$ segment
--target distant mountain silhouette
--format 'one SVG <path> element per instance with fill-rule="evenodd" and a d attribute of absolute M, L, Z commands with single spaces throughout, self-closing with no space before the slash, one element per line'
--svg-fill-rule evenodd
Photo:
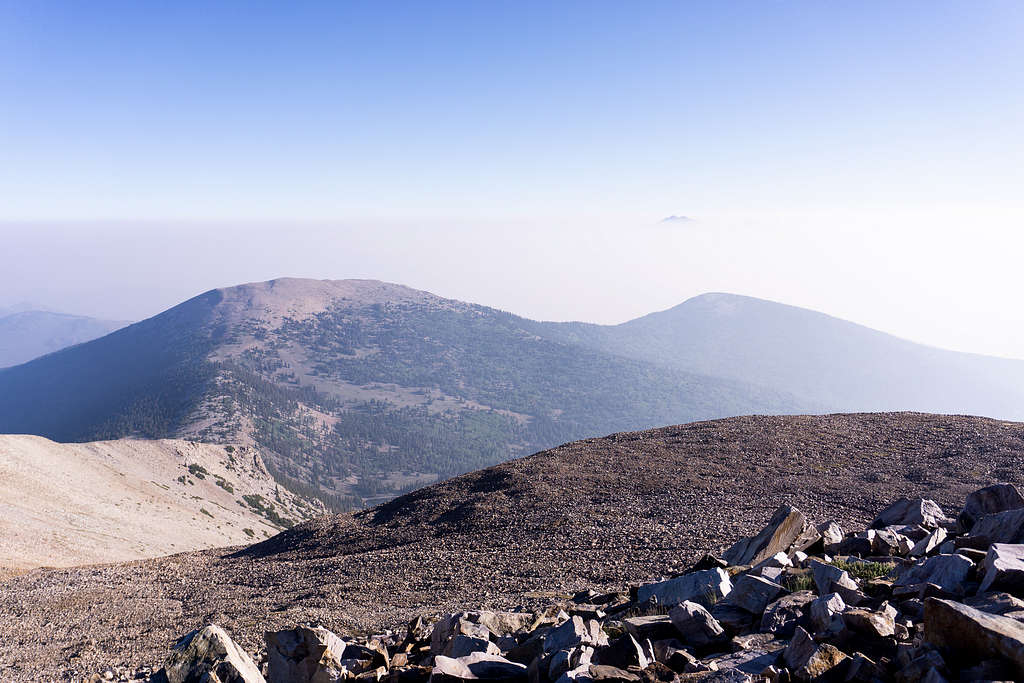
<path fill-rule="evenodd" d="M 20 306 L 0 310 L 0 367 L 12 366 L 69 346 L 101 337 L 127 324 L 123 321 L 112 321 L 42 310 L 25 310 Z"/>
<path fill-rule="evenodd" d="M 917 344 L 821 313 L 746 296 L 712 293 L 695 297 L 671 309 L 612 326 L 577 323 L 547 323 L 541 328 L 549 337 L 599 350 L 689 371 L 738 379 L 792 394 L 832 412 L 913 410 L 926 412 L 972 414 L 1019 420 L 1024 418 L 1024 362 L 949 351 Z"/>

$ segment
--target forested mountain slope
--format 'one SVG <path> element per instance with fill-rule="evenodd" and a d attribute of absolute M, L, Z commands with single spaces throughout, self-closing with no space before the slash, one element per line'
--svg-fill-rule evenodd
<path fill-rule="evenodd" d="M 91 342 L 0 372 L 0 432 L 32 433 L 63 441 L 134 436 L 151 438 L 180 437 L 259 444 L 275 473 L 294 486 L 320 489 L 336 496 L 335 504 L 350 506 L 584 436 L 732 414 L 807 411 L 818 407 L 796 397 L 731 378 L 716 378 L 540 336 L 533 329 L 536 323 L 504 312 L 375 281 L 320 281 L 285 279 L 207 292 L 168 311 Z"/>

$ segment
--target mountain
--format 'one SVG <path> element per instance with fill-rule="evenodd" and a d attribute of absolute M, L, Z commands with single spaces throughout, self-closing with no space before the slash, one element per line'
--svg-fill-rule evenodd
<path fill-rule="evenodd" d="M 262 632 L 311 622 L 340 633 L 380 634 L 384 628 L 402 628 L 411 618 L 481 608 L 546 607 L 554 599 L 581 589 L 612 590 L 682 571 L 707 551 L 716 551 L 761 528 L 781 503 L 793 504 L 818 523 L 834 518 L 847 530 L 864 529 L 877 512 L 901 496 L 927 496 L 955 517 L 969 492 L 1000 480 L 1024 485 L 1024 424 L 977 418 L 911 414 L 848 415 L 733 418 L 608 436 L 576 442 L 427 487 L 363 512 L 320 517 L 239 552 L 208 550 L 131 563 L 61 570 L 38 570 L 0 583 L 0 612 L 12 616 L 0 621 L 0 641 L 13 645 L 0 651 L 0 670 L 7 680 L 67 679 L 67 671 L 111 665 L 157 665 L 180 635 L 215 622 L 239 638 L 250 653 L 263 647 Z"/>
<path fill-rule="evenodd" d="M 284 528 L 324 512 L 322 505 L 279 488 L 253 448 L 221 446 L 174 440 L 149 441 L 123 440 L 62 445 L 37 436 L 0 435 L 0 536 L 5 540 L 0 549 L 0 572 L 45 566 L 65 566 L 137 559 L 190 550 L 238 544 L 271 536 Z"/>
<path fill-rule="evenodd" d="M 15 307 L 8 310 L 0 310 L 0 368 L 19 364 L 63 348 L 98 338 L 126 325 L 124 321 L 112 321 L 40 310 L 19 310 Z"/>
<path fill-rule="evenodd" d="M 985 415 L 1009 419 L 1024 419 L 1024 362 L 948 351 L 917 344 L 818 312 L 744 296 L 714 293 L 697 296 L 671 309 L 612 326 L 577 323 L 544 323 L 536 328 L 540 335 L 589 348 L 688 371 L 744 381 L 794 395 L 828 412 L 914 410 L 928 412 Z"/>
<path fill-rule="evenodd" d="M 271 470 L 285 483 L 322 489 L 336 507 L 360 506 L 436 480 L 584 436 L 733 414 L 806 411 L 817 407 L 791 395 L 732 378 L 715 378 L 539 335 L 538 323 L 487 307 L 442 298 L 398 285 L 363 280 L 329 281 L 282 279 L 207 292 L 163 313 L 103 337 L 0 372 L 0 432 L 37 434 L 61 441 L 133 437 L 175 437 L 259 445 Z"/>

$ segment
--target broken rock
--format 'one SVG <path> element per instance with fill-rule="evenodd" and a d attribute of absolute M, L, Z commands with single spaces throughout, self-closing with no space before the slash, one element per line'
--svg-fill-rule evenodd
<path fill-rule="evenodd" d="M 723 554 L 723 558 L 731 565 L 753 565 L 779 552 L 786 552 L 808 526 L 808 521 L 802 512 L 789 505 L 783 505 L 777 509 L 765 527 L 755 536 L 742 539 L 732 546 Z"/>
<path fill-rule="evenodd" d="M 215 625 L 209 625 L 202 629 L 194 631 L 181 638 L 174 646 L 165 663 L 164 670 L 168 683 L 195 683 L 201 681 L 218 681 L 222 683 L 266 683 L 256 664 L 238 645 L 234 643 L 224 630 Z"/>

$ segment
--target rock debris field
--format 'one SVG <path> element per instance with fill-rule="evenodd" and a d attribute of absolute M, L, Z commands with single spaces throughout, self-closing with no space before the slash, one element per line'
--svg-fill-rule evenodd
<path fill-rule="evenodd" d="M 812 417 L 743 417 L 580 441 L 439 484 L 361 513 L 318 518 L 247 549 L 196 552 L 140 562 L 32 572 L 0 583 L 2 680 L 330 681 L 341 680 L 667 681 L 687 680 L 1014 680 L 1023 677 L 1024 503 L 1015 485 L 1024 464 L 1024 425 L 975 418 L 908 414 L 873 414 Z"/>

